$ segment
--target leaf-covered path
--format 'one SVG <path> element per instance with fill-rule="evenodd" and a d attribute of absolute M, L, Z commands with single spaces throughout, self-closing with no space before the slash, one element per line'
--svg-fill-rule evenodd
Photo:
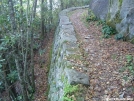
<path fill-rule="evenodd" d="M 34 97 L 34 101 L 47 101 L 47 96 L 49 88 L 48 85 L 48 71 L 51 59 L 51 57 L 52 45 L 54 35 L 53 32 L 54 34 L 53 30 L 49 35 L 49 39 L 47 38 L 46 37 L 42 43 L 42 45 L 39 52 L 35 54 L 34 60 L 35 62 L 35 83 L 36 91 Z"/>
<path fill-rule="evenodd" d="M 127 75 L 129 78 L 129 74 L 128 71 L 126 71 L 121 73 L 118 71 L 126 65 L 126 57 L 127 55 L 131 55 L 134 56 L 134 45 L 128 42 L 118 41 L 117 41 L 112 37 L 108 39 L 104 39 L 102 38 L 101 25 L 97 26 L 97 22 L 91 22 L 87 25 L 84 20 L 86 19 L 86 16 L 88 12 L 89 11 L 85 10 L 80 9 L 82 10 L 77 10 L 70 13 L 70 19 L 73 24 L 74 27 L 77 34 L 79 43 L 81 43 L 81 47 L 83 48 L 85 55 L 88 70 L 87 73 L 89 74 L 90 80 L 90 88 L 89 86 L 87 92 L 86 97 L 86 101 L 102 101 L 107 99 L 105 98 L 120 98 L 118 99 L 127 98 L 134 98 L 134 93 L 131 88 L 132 87 L 134 86 L 134 82 L 131 80 L 126 81 L 123 79 L 122 79 L 124 75 Z"/>

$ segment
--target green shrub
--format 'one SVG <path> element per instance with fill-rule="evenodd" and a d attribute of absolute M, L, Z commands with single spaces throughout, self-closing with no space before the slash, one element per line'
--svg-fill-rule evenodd
<path fill-rule="evenodd" d="M 86 18 L 87 23 L 88 22 L 93 21 L 97 21 L 97 18 L 94 13 L 90 10 L 89 9 L 89 14 Z"/>
<path fill-rule="evenodd" d="M 126 66 L 127 68 L 125 69 L 128 69 L 130 74 L 134 76 L 134 67 L 133 56 L 129 55 L 126 56 L 127 62 Z"/>
<path fill-rule="evenodd" d="M 70 96 L 74 94 L 75 94 L 75 91 L 76 93 L 79 89 L 78 90 L 78 85 L 71 85 L 67 83 L 65 83 L 64 93 L 63 100 L 64 101 L 74 101 L 74 99 Z"/>
<path fill-rule="evenodd" d="M 103 37 L 106 38 L 108 38 L 112 35 L 116 34 L 116 30 L 113 28 L 109 26 L 105 23 L 103 23 L 102 28 Z"/>
<path fill-rule="evenodd" d="M 97 26 L 100 25 L 104 26 L 106 23 L 106 21 L 104 20 L 98 20 L 97 25 Z"/>
<path fill-rule="evenodd" d="M 0 84 L 0 92 L 4 91 L 5 88 L 4 83 L 1 79 Z"/>
<path fill-rule="evenodd" d="M 129 76 L 126 75 L 122 78 L 126 81 L 128 80 L 132 79 L 130 80 L 134 79 L 134 63 L 133 59 L 134 57 L 131 55 L 126 55 L 126 64 L 122 69 L 121 67 L 120 72 L 128 71 L 129 72 Z"/>
<path fill-rule="evenodd" d="M 103 36 L 104 38 L 108 38 L 112 35 L 116 34 L 116 30 L 115 29 L 111 27 L 106 24 L 106 21 L 102 20 L 98 20 L 97 18 L 92 11 L 93 10 L 89 10 L 89 14 L 86 18 L 87 23 L 88 22 L 93 21 L 98 21 L 97 25 L 102 25 L 102 30 Z"/>
<path fill-rule="evenodd" d="M 124 38 L 124 35 L 120 33 L 116 35 L 115 34 L 115 39 L 118 40 L 120 40 Z"/>
<path fill-rule="evenodd" d="M 7 74 L 7 79 L 12 83 L 13 83 L 18 79 L 18 75 L 16 70 L 12 71 L 11 73 Z"/>

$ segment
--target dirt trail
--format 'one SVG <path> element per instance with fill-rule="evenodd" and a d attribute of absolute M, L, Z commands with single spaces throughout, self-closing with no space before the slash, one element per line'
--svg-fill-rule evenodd
<path fill-rule="evenodd" d="M 84 22 L 85 19 L 86 21 L 85 17 L 87 14 L 88 13 L 87 10 L 77 10 L 70 13 L 70 19 L 73 24 L 73 25 L 78 36 L 80 37 L 79 42 L 82 42 L 82 46 L 85 52 L 86 56 L 86 60 L 88 63 L 88 72 L 90 79 L 90 88 L 89 86 L 87 92 L 86 97 L 86 101 L 106 101 L 106 98 L 117 98 L 119 99 L 126 98 L 124 101 L 127 100 L 127 97 L 132 98 L 134 98 L 134 92 L 130 89 L 133 85 L 133 82 L 129 81 L 126 82 L 126 81 L 121 78 L 125 75 L 129 75 L 128 72 L 126 72 L 120 73 L 119 70 L 126 65 L 126 55 L 130 55 L 134 56 L 134 45 L 130 43 L 127 42 L 117 41 L 112 37 L 108 39 L 104 39 L 102 38 L 101 25 L 97 26 L 96 23 L 98 22 L 90 22 L 87 27 Z"/>

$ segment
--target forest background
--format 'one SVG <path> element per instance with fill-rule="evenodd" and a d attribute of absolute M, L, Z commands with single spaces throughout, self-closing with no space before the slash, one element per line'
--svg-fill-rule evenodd
<path fill-rule="evenodd" d="M 71 7 L 86 5 L 89 3 L 89 0 L 0 0 L 0 101 L 29 101 L 33 100 L 34 96 L 35 89 L 34 66 L 34 56 L 36 51 L 37 53 L 40 49 L 42 41 L 46 38 L 49 39 L 49 34 L 50 32 L 54 32 L 58 23 L 58 15 L 61 10 Z M 3 95 L 4 93 L 6 96 L 5 98 Z"/>

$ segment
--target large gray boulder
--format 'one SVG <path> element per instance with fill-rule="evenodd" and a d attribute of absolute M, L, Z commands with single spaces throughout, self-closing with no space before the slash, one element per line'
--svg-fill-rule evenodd
<path fill-rule="evenodd" d="M 108 10 L 109 1 L 107 0 L 91 0 L 90 3 L 90 7 L 89 5 L 90 8 L 98 18 L 105 19 L 106 19 L 107 14 Z"/>
<path fill-rule="evenodd" d="M 126 17 L 130 10 L 131 9 L 134 7 L 134 0 L 123 0 L 120 12 L 120 15 L 122 19 Z M 117 1 L 118 1 L 119 0 L 117 0 Z"/>
<path fill-rule="evenodd" d="M 134 0 L 123 0 L 122 5 L 120 12 L 120 16 L 122 19 L 122 20 L 118 27 L 116 27 L 117 31 L 118 29 L 120 33 L 126 36 L 128 35 L 130 39 L 134 37 Z M 123 30 L 125 31 L 122 31 Z"/>
<path fill-rule="evenodd" d="M 89 7 L 93 12 L 96 16 L 102 20 L 106 20 L 108 25 L 110 25 L 112 27 L 116 28 L 116 30 L 117 30 L 119 34 L 121 34 L 126 37 L 130 39 L 134 37 L 134 0 L 91 0 L 90 5 L 89 3 Z"/>
<path fill-rule="evenodd" d="M 107 15 L 107 20 L 116 24 L 116 23 L 120 23 L 120 19 L 119 21 L 120 17 L 120 11 L 121 5 L 119 1 L 117 0 L 111 0 L 113 1 L 109 0 L 109 5 L 108 10 L 109 8 Z M 106 0 L 106 1 L 107 1 L 108 0 Z"/>

